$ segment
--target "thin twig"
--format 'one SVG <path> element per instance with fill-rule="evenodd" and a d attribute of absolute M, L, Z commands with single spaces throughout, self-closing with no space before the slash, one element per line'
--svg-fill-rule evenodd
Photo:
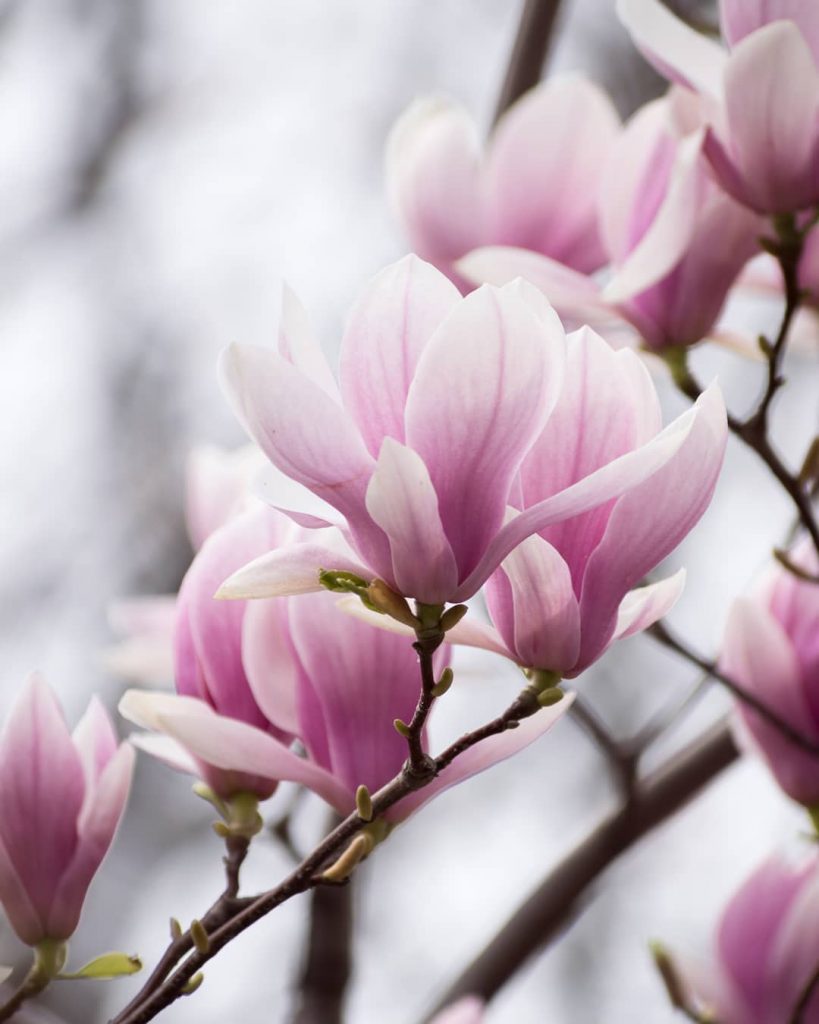
<path fill-rule="evenodd" d="M 570 715 L 581 727 L 604 755 L 612 771 L 615 781 L 623 796 L 627 797 L 633 788 L 640 751 L 628 744 L 619 742 L 614 738 L 589 705 L 578 696 L 570 709 Z"/>
<path fill-rule="evenodd" d="M 8 1000 L 0 1008 L 0 1022 L 10 1020 L 23 1005 L 27 1001 L 42 992 L 49 980 L 33 968 Z"/>
<path fill-rule="evenodd" d="M 560 7 L 560 0 L 524 0 L 518 30 L 497 104 L 495 122 L 524 93 L 539 82 Z"/>
<path fill-rule="evenodd" d="M 613 814 L 551 870 L 539 887 L 526 898 L 485 948 L 445 992 L 428 1018 L 463 996 L 473 993 L 487 1001 L 515 974 L 531 955 L 562 933 L 581 908 L 581 901 L 603 872 L 622 854 L 657 826 L 667 820 L 739 756 L 727 722 L 721 722 L 675 755 L 636 785 L 632 799 Z"/>

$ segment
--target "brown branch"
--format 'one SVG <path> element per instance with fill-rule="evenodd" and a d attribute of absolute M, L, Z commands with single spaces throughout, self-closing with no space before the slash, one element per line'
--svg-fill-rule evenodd
<path fill-rule="evenodd" d="M 516 973 L 532 954 L 557 937 L 581 909 L 581 902 L 605 870 L 621 855 L 653 829 L 671 817 L 739 756 L 727 722 L 722 721 L 637 784 L 631 800 L 615 812 L 554 868 L 536 890 L 527 897 L 485 948 L 443 995 L 427 1020 L 445 1006 L 467 994 L 475 994 L 487 1001 Z"/>
<path fill-rule="evenodd" d="M 518 30 L 497 104 L 495 122 L 523 94 L 539 82 L 560 7 L 560 0 L 524 0 Z"/>
<path fill-rule="evenodd" d="M 349 881 L 345 885 L 317 887 L 311 893 L 310 926 L 306 957 L 299 985 L 300 998 L 292 1019 L 293 1024 L 342 1024 L 344 997 L 351 970 L 351 945 L 353 921 L 353 884 Z"/>

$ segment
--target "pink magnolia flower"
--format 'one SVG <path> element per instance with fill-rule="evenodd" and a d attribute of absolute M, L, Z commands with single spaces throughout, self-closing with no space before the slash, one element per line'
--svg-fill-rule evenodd
<path fill-rule="evenodd" d="M 430 1024 L 482 1024 L 484 1017 L 484 1003 L 477 996 L 466 996 L 437 1014 Z"/>
<path fill-rule="evenodd" d="M 118 744 L 108 716 L 95 697 L 74 732 L 70 734 L 55 697 L 40 676 L 31 676 L 14 706 L 0 738 L 0 900 L 15 932 L 23 942 L 33 946 L 45 939 L 66 940 L 76 929 L 87 890 L 110 845 L 126 804 L 133 768 L 133 751 L 128 744 Z"/>
<path fill-rule="evenodd" d="M 768 571 L 751 596 L 738 598 L 733 605 L 727 625 L 720 662 L 721 669 L 804 734 L 819 742 L 819 585 L 802 580 L 781 566 L 775 565 Z M 819 806 L 819 759 L 795 746 L 777 729 L 740 702 L 737 709 L 754 743 L 766 761 L 780 786 L 794 799 L 809 807 Z M 819 572 L 819 560 L 811 542 L 806 538 L 795 551 L 791 559 L 810 574 Z"/>
<path fill-rule="evenodd" d="M 729 902 L 716 931 L 713 953 L 705 961 L 688 963 L 685 978 L 701 1006 L 710 1011 L 721 1024 L 783 1024 L 791 1019 L 797 1002 L 819 963 L 819 862 L 813 854 L 799 864 L 790 863 L 783 857 L 771 858 L 751 875 Z M 819 996 L 817 992 L 802 1019 L 805 1024 L 819 1024 Z"/>
<path fill-rule="evenodd" d="M 585 513 L 556 523 L 528 538 L 508 555 L 486 585 L 486 599 L 494 630 L 476 626 L 465 618 L 450 637 L 505 654 L 523 666 L 574 677 L 599 658 L 613 641 L 645 629 L 672 608 L 682 589 L 685 575 L 682 571 L 657 584 L 632 589 L 679 544 L 701 517 L 710 502 L 722 464 L 727 436 L 724 408 L 718 392 L 711 389 L 691 432 L 672 458 L 648 478 L 618 498 Z M 550 420 L 520 467 L 518 497 L 523 508 L 535 505 L 650 441 L 660 429 L 661 417 L 656 393 L 646 368 L 632 350 L 614 351 L 588 327 L 569 337 L 569 357 L 565 387 Z"/>
<path fill-rule="evenodd" d="M 657 0 L 618 0 L 619 14 L 641 51 L 665 76 L 701 93 L 709 101 L 711 126 L 704 147 L 722 186 L 741 203 L 765 215 L 794 212 L 819 204 L 819 17 L 813 0 L 721 0 L 722 27 L 732 50 L 728 53 L 678 20 Z"/>
<path fill-rule="evenodd" d="M 299 737 L 307 756 L 301 756 L 269 729 L 220 715 L 204 702 L 185 697 L 128 690 L 120 706 L 121 714 L 138 724 L 170 736 L 195 758 L 223 770 L 279 781 L 296 781 L 315 791 L 342 815 L 354 808 L 356 787 L 364 783 L 373 793 L 398 773 L 407 757 L 407 742 L 393 727 L 394 719 L 410 720 L 421 687 L 416 655 L 406 637 L 375 629 L 337 611 L 335 595 L 320 593 L 298 598 L 251 602 L 245 615 L 243 659 L 250 686 L 260 709 L 281 734 Z M 523 748 L 548 729 L 564 711 L 565 701 L 524 721 L 519 728 L 473 748 L 449 767 L 429 786 L 406 798 L 386 815 L 399 821 L 435 794 Z M 438 672 L 448 661 L 448 648 L 442 647 L 435 657 Z"/>
<path fill-rule="evenodd" d="M 483 287 L 463 299 L 442 273 L 410 256 L 376 276 L 349 318 L 341 353 L 340 392 L 292 300 L 285 307 L 278 351 L 234 346 L 223 357 L 222 372 L 227 393 L 246 428 L 278 469 L 330 505 L 328 518 L 295 514 L 307 527 L 339 524 L 352 549 L 348 557 L 314 543 L 290 546 L 255 561 L 228 580 L 219 594 L 243 599 L 319 590 L 319 569 L 345 569 L 368 579 L 379 577 L 402 594 L 433 605 L 472 597 L 507 554 L 530 534 L 610 501 L 644 480 L 673 457 L 703 413 L 702 403 L 643 445 L 504 522 L 514 479 L 530 448 L 542 432 L 561 391 L 565 359 L 565 335 L 553 310 L 538 291 L 518 280 L 500 289 Z"/>
<path fill-rule="evenodd" d="M 711 334 L 730 289 L 745 262 L 758 250 L 761 221 L 715 185 L 704 155 L 700 107 L 678 89 L 664 98 L 650 103 L 634 115 L 610 151 L 599 196 L 601 231 L 613 276 L 605 287 L 595 280 L 534 252 L 512 247 L 482 247 L 464 257 L 456 266 L 470 280 L 502 284 L 520 274 L 533 283 L 563 312 L 582 322 L 604 323 L 614 317 L 625 321 L 636 330 L 647 347 L 657 350 L 696 343 Z"/>
<path fill-rule="evenodd" d="M 454 262 L 472 249 L 491 244 L 520 246 L 547 255 L 583 273 L 600 269 L 605 259 L 598 232 L 595 203 L 606 155 L 618 132 L 619 119 L 608 97 L 594 83 L 579 77 L 560 75 L 525 93 L 498 121 L 483 154 L 476 127 L 463 108 L 440 98 L 417 100 L 399 120 L 391 133 L 387 154 L 387 181 L 392 203 L 414 250 L 461 284 L 463 280 L 452 271 Z"/>

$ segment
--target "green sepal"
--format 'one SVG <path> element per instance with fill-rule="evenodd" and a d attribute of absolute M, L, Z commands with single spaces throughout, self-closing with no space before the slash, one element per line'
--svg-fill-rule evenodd
<path fill-rule="evenodd" d="M 143 966 L 141 959 L 137 956 L 133 956 L 120 952 L 110 952 L 99 956 L 90 961 L 77 971 L 68 973 L 61 973 L 56 976 L 60 980 L 107 980 L 132 975 L 140 971 Z"/>

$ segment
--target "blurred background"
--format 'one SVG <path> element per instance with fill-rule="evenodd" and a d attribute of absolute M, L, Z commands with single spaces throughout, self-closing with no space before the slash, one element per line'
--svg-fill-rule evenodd
<path fill-rule="evenodd" d="M 520 4 L 489 0 L 299 0 L 4 0 L 0 6 L 0 348 L 3 358 L 0 380 L 0 636 L 4 709 L 33 667 L 44 671 L 74 722 L 95 690 L 113 710 L 125 683 L 107 670 L 101 652 L 114 641 L 105 616 L 112 601 L 129 595 L 174 592 L 191 556 L 182 515 L 184 461 L 192 444 L 243 441 L 215 382 L 216 354 L 230 340 L 266 345 L 274 335 L 279 280 L 286 278 L 303 300 L 329 352 L 336 351 L 346 310 L 365 281 L 406 249 L 384 199 L 383 148 L 390 125 L 416 95 L 440 91 L 459 98 L 488 129 L 517 26 Z M 514 761 L 447 794 L 393 837 L 354 879 L 356 929 L 347 1019 L 352 1024 L 413 1024 L 557 858 L 583 837 L 616 799 L 603 759 L 572 722 Z M 489 1024 L 628 1024 L 674 1020 L 647 954 L 647 940 L 660 937 L 680 949 L 703 950 L 723 899 L 774 845 L 793 836 L 802 820 L 754 762 L 727 770 L 700 800 L 618 862 L 563 939 L 520 972 L 488 1009 Z M 125 826 L 91 893 L 71 957 L 76 965 L 107 948 L 140 953 L 150 967 L 167 942 L 169 915 L 186 923 L 202 912 L 221 886 L 221 845 L 210 830 L 211 810 L 190 795 L 190 782 L 142 758 Z M 713 507 L 672 562 L 689 566 L 687 593 L 671 618 L 679 632 L 706 654 L 715 654 L 731 597 L 743 589 L 787 528 L 790 510 L 749 454 L 733 445 Z M 212 1021 L 276 1024 L 290 1019 L 303 951 L 308 902 L 299 898 L 244 935 L 207 968 L 204 988 L 163 1014 L 169 1024 Z M 614 0 L 563 0 L 548 70 L 583 70 L 611 90 L 623 115 L 663 88 L 635 51 L 614 17 Z M 647 638 L 625 642 L 582 680 L 582 689 L 617 733 L 627 735 L 697 676 Z M 443 704 L 437 732 L 441 739 L 501 709 L 518 684 L 514 672 L 491 657 L 462 659 L 459 682 Z M 139 979 L 106 984 L 58 983 L 43 1001 L 61 1022 L 100 1024 L 124 1005 Z M 796 353 L 787 395 L 776 408 L 775 435 L 785 451 L 799 452 L 815 426 L 816 371 Z M 704 378 L 717 373 L 738 412 L 754 397 L 761 369 L 724 354 L 698 351 L 695 364 Z M 249 891 L 270 885 L 289 868 L 286 854 L 272 838 L 255 843 L 244 878 Z M 692 735 L 726 705 L 714 692 L 657 748 L 655 758 Z M 295 817 L 296 841 L 308 849 L 326 820 L 311 797 Z M 27 951 L 0 925 L 0 963 L 24 963 Z M 776 308 L 735 309 L 757 331 L 771 326 Z M 660 381 L 668 416 L 684 404 Z M 697 17 L 715 17 L 708 4 L 687 5 Z M 273 818 L 290 799 L 284 791 L 270 805 Z"/>

